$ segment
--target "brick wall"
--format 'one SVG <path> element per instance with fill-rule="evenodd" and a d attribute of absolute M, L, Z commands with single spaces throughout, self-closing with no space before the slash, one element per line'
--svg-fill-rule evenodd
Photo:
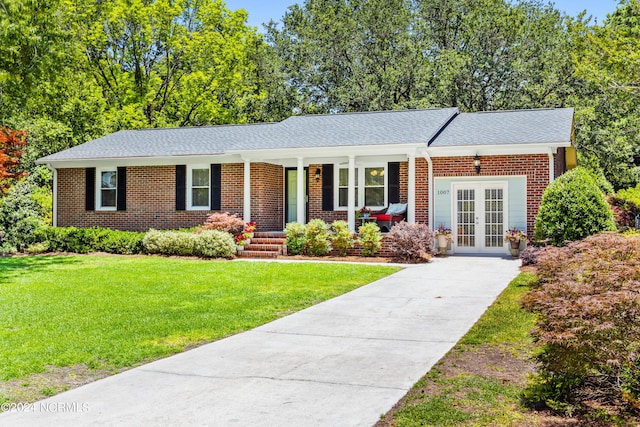
<path fill-rule="evenodd" d="M 284 226 L 284 167 L 265 163 L 251 163 L 251 215 L 252 221 L 256 222 L 258 230 L 275 231 L 282 230 Z"/>
<path fill-rule="evenodd" d="M 309 219 L 320 218 L 326 222 L 330 223 L 336 220 L 342 220 L 347 221 L 347 210 L 322 211 L 322 176 L 316 182 L 314 175 L 316 169 L 322 170 L 322 164 L 309 164 L 310 175 L 309 182 Z M 400 162 L 400 183 L 401 203 L 407 203 L 408 187 L 408 162 Z M 334 199 L 334 207 L 337 206 L 338 201 Z M 334 168 L 334 174 L 339 173 Z M 357 209 L 362 206 L 356 206 Z"/>
<path fill-rule="evenodd" d="M 146 231 L 150 228 L 163 229 L 173 229 L 201 224 L 212 211 L 175 211 L 175 166 L 156 166 L 152 167 L 127 167 L 127 211 L 85 211 L 85 168 L 58 169 L 58 200 L 57 213 L 59 226 L 93 227 L 98 226 L 124 230 Z M 261 229 L 282 229 L 282 184 L 283 176 L 282 167 L 256 163 L 252 168 L 252 208 L 255 220 Z M 243 215 L 243 194 L 244 164 L 222 164 L 221 199 L 221 210 Z"/>
<path fill-rule="evenodd" d="M 472 179 L 479 176 L 501 176 L 526 175 L 527 181 L 527 233 L 532 235 L 535 221 L 542 195 L 549 183 L 549 156 L 544 154 L 537 155 L 481 156 L 481 172 L 477 176 L 473 164 L 473 156 L 433 158 L 434 177 L 468 177 Z"/>

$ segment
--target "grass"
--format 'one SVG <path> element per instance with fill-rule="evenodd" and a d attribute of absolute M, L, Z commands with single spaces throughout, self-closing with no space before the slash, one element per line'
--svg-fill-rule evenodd
<path fill-rule="evenodd" d="M 522 425 L 526 409 L 520 406 L 520 396 L 524 385 L 504 380 L 507 375 L 503 370 L 512 368 L 518 376 L 518 366 L 512 362 L 521 362 L 532 343 L 529 333 L 535 322 L 535 315 L 522 310 L 518 302 L 536 276 L 529 273 L 521 273 L 508 286 L 489 309 L 448 355 L 417 383 L 396 408 L 385 416 L 378 425 L 407 426 L 447 426 L 470 425 L 476 426 L 499 425 Z"/>
<path fill-rule="evenodd" d="M 50 366 L 61 367 L 85 365 L 93 369 L 114 369 L 131 366 L 182 351 L 190 346 L 222 338 L 251 328 L 341 294 L 397 271 L 392 267 L 334 264 L 293 263 L 289 264 L 190 260 L 153 257 L 72 257 L 24 257 L 0 259 L 0 380 L 5 381 L 43 372 Z M 53 391 L 42 388 L 41 393 L 47 395 Z M 8 397 L 0 395 L 0 402 Z"/>

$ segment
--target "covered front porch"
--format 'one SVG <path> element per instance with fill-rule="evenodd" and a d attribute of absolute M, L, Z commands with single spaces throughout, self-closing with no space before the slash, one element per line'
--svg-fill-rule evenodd
<path fill-rule="evenodd" d="M 267 231 L 282 230 L 288 222 L 306 223 L 312 219 L 318 218 L 328 222 L 343 220 L 347 222 L 351 231 L 355 232 L 361 223 L 357 211 L 365 206 L 373 211 L 385 210 L 390 204 L 406 204 L 406 210 L 401 216 L 409 223 L 421 222 L 428 223 L 428 177 L 429 161 L 425 156 L 423 144 L 391 148 L 363 147 L 355 153 L 352 146 L 347 149 L 335 148 L 331 156 L 327 156 L 326 150 L 295 150 L 299 156 L 291 157 L 291 152 L 266 152 L 241 153 L 244 164 L 243 171 L 243 203 L 242 214 L 245 222 L 256 221 L 260 230 Z"/>

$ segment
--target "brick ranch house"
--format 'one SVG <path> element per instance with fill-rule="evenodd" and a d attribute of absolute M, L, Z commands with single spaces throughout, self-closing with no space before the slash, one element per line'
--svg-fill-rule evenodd
<path fill-rule="evenodd" d="M 84 227 L 99 226 L 125 230 L 170 229 L 200 225 L 213 210 L 240 214 L 246 221 L 255 221 L 259 231 L 282 230 L 287 222 L 320 218 L 328 222 L 338 219 L 346 220 L 353 231 L 357 226 L 356 210 L 364 205 L 379 210 L 393 203 L 407 203 L 406 221 L 428 224 L 432 229 L 441 225 L 453 229 L 452 252 L 503 253 L 507 251 L 503 238 L 506 228 L 517 227 L 531 234 L 542 194 L 552 179 L 575 165 L 573 108 L 460 113 L 457 108 L 321 115 L 295 116 L 278 123 L 166 129 L 130 130 L 120 131 L 37 160 L 54 170 L 54 225 Z"/>

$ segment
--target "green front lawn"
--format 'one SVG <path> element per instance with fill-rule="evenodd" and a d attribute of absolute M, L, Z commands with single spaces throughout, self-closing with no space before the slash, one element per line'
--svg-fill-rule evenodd
<path fill-rule="evenodd" d="M 130 366 L 181 351 L 190 346 L 214 340 L 252 328 L 287 314 L 344 293 L 399 270 L 392 267 L 338 264 L 229 262 L 192 260 L 152 257 L 71 257 L 27 257 L 0 259 L 0 380 L 25 377 L 43 371 L 49 366 L 71 366 L 82 364 L 90 368 L 111 369 Z"/>

